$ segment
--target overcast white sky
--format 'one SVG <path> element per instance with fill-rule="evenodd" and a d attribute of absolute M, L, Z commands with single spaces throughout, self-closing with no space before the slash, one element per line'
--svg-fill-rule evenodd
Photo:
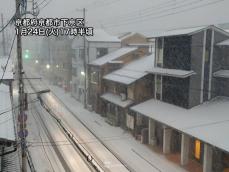
<path fill-rule="evenodd" d="M 81 17 L 82 13 L 81 9 L 86 6 L 87 10 L 87 18 L 88 24 L 97 27 L 102 27 L 111 32 L 118 33 L 128 31 L 138 31 L 150 35 L 151 33 L 172 28 L 195 26 L 229 22 L 229 0 L 52 0 L 41 12 L 40 16 L 55 17 Z M 8 18 L 13 14 L 15 5 L 15 0 L 0 0 L 1 4 L 0 8 L 0 12 L 4 14 Z M 44 0 L 34 0 L 40 3 Z M 46 4 L 44 2 L 41 6 Z"/>

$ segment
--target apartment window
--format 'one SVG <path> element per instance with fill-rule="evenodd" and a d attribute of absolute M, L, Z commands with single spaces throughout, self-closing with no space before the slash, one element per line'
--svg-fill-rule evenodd
<path fill-rule="evenodd" d="M 159 67 L 163 67 L 163 55 L 164 43 L 164 39 L 163 38 L 159 38 L 157 41 L 157 57 L 156 62 L 157 62 L 156 66 Z"/>
<path fill-rule="evenodd" d="M 107 54 L 108 54 L 108 48 L 97 48 L 96 51 L 96 57 L 98 58 L 103 56 Z"/>
<path fill-rule="evenodd" d="M 156 98 L 157 100 L 161 100 L 162 96 L 162 77 L 160 76 L 156 76 Z"/>
<path fill-rule="evenodd" d="M 91 75 L 91 83 L 97 84 L 98 82 L 98 72 L 92 72 Z"/>
<path fill-rule="evenodd" d="M 113 104 L 109 103 L 107 105 L 107 112 L 110 114 L 114 114 L 115 112 L 115 108 L 117 107 Z"/>
<path fill-rule="evenodd" d="M 201 156 L 201 142 L 199 140 L 195 140 L 195 144 L 194 157 L 198 160 L 200 160 Z"/>

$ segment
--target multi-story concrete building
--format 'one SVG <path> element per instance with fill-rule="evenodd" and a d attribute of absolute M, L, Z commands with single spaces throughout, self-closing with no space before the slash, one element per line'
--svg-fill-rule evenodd
<path fill-rule="evenodd" d="M 99 58 L 120 48 L 121 47 L 121 43 L 119 39 L 117 37 L 110 35 L 104 31 L 99 29 L 95 29 L 94 32 L 94 36 L 90 37 L 86 37 L 85 46 L 85 51 L 84 48 L 84 38 L 82 37 L 78 37 L 74 38 L 72 45 L 73 50 L 74 48 L 75 55 L 72 59 L 72 96 L 79 100 L 83 103 L 84 97 L 85 88 L 84 86 L 85 84 L 84 80 L 86 76 L 87 78 L 87 69 L 85 74 L 84 65 L 84 59 L 87 65 L 92 61 Z M 86 60 L 84 58 L 84 53 L 85 53 Z M 86 90 L 87 88 L 89 86 L 86 86 Z M 88 90 L 85 91 L 88 92 Z"/>
<path fill-rule="evenodd" d="M 141 119 L 148 120 L 144 127 L 148 130 L 148 141 L 149 145 L 159 148 L 164 154 L 176 156 L 180 161 L 181 165 L 188 169 L 191 166 L 195 166 L 195 171 L 212 172 L 223 172 L 229 169 L 229 141 L 224 132 L 229 129 L 229 117 L 227 111 L 227 106 L 229 106 L 229 49 L 224 47 L 229 37 L 229 33 L 214 26 L 207 27 L 189 28 L 178 30 L 172 30 L 164 33 L 156 37 L 156 42 L 155 51 L 156 49 L 154 68 L 148 71 L 154 77 L 154 98 L 134 106 L 130 109 Z"/>

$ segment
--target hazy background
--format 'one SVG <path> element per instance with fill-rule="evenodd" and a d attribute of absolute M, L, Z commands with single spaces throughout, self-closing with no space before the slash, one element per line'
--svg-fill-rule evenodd
<path fill-rule="evenodd" d="M 101 27 L 110 32 L 114 33 L 118 33 L 126 31 L 136 31 L 144 33 L 149 36 L 155 32 L 174 28 L 205 25 L 223 23 L 229 22 L 229 0 L 51 0 L 47 0 L 39 6 L 42 8 L 41 11 L 40 16 L 47 17 L 82 17 L 82 8 L 87 8 L 86 18 L 87 16 L 88 25 L 96 27 Z M 3 13 L 7 19 L 14 13 L 15 1 L 13 0 L 0 0 L 1 3 L 0 8 L 0 13 Z M 45 7 L 46 2 L 50 1 L 50 3 Z M 44 0 L 37 0 L 39 4 Z"/>

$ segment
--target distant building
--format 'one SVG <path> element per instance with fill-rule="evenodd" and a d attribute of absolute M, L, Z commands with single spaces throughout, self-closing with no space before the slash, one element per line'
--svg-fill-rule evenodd
<path fill-rule="evenodd" d="M 84 52 L 86 52 L 85 57 L 86 55 L 86 65 L 90 63 L 90 62 L 116 50 L 120 48 L 121 47 L 121 43 L 119 39 L 117 37 L 110 35 L 103 30 L 98 29 L 94 29 L 94 36 L 88 37 L 86 37 L 86 51 L 84 51 L 84 38 L 82 37 L 75 37 L 72 44 L 72 48 L 74 49 L 74 55 L 72 59 L 72 84 L 71 82 L 72 88 L 72 96 L 79 100 L 83 103 L 84 97 L 84 91 L 88 92 L 88 90 L 84 90 L 84 83 L 85 75 L 87 78 L 87 70 L 85 74 L 84 67 Z"/>
<path fill-rule="evenodd" d="M 54 37 L 44 38 L 42 46 L 44 47 L 40 50 L 43 52 L 43 58 L 40 59 L 40 65 L 42 66 L 41 69 L 43 69 L 45 73 L 50 80 L 53 84 L 58 85 L 70 91 L 71 82 L 72 78 L 72 57 L 74 56 L 72 48 L 71 49 L 72 40 L 67 37 L 61 36 L 57 37 Z M 50 66 L 47 68 L 48 64 Z"/>

